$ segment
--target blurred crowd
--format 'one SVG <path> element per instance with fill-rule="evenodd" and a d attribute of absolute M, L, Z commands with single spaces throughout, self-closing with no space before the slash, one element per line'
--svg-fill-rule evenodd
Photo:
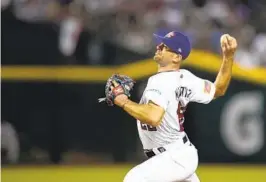
<path fill-rule="evenodd" d="M 229 33 L 236 37 L 239 43 L 239 47 L 236 55 L 236 59 L 240 65 L 247 68 L 262 66 L 266 67 L 266 1 L 262 0 L 2 0 L 1 5 L 2 11 L 9 7 L 17 19 L 31 23 L 40 22 L 52 22 L 58 25 L 60 29 L 59 47 L 61 52 L 66 56 L 71 56 L 75 50 L 81 31 L 95 32 L 95 36 L 90 50 L 92 55 L 98 53 L 102 41 L 110 41 L 120 46 L 140 54 L 151 54 L 154 50 L 154 45 L 152 35 L 155 32 L 162 33 L 173 29 L 181 31 L 189 35 L 194 48 L 210 51 L 216 53 L 220 53 L 220 36 L 224 33 Z"/>

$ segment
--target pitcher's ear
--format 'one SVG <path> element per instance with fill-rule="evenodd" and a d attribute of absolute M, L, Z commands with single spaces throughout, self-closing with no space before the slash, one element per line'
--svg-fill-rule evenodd
<path fill-rule="evenodd" d="M 173 59 L 173 63 L 177 64 L 178 63 L 182 61 L 182 56 L 179 54 L 175 54 L 175 55 Z"/>

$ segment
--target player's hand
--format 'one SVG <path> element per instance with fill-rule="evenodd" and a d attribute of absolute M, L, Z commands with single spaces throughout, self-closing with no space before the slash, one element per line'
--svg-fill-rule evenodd
<path fill-rule="evenodd" d="M 113 74 L 107 81 L 105 87 L 105 97 L 101 98 L 98 99 L 98 102 L 102 102 L 104 101 L 106 102 L 108 106 L 112 106 L 115 104 L 121 107 L 125 106 L 123 105 L 125 104 L 121 102 L 127 100 L 130 100 L 128 99 L 131 95 L 130 93 L 134 87 L 135 81 L 129 77 L 125 75 L 117 74 Z"/>
<path fill-rule="evenodd" d="M 121 95 L 116 96 L 114 100 L 114 102 L 117 106 L 121 107 L 125 106 L 124 105 L 128 100 L 128 96 L 125 94 L 119 94 Z M 114 88 L 119 86 L 119 85 L 115 80 L 113 81 L 112 82 L 114 86 L 111 86 L 111 90 L 113 91 L 113 89 L 116 89 Z"/>
<path fill-rule="evenodd" d="M 236 39 L 228 34 L 225 34 L 221 36 L 220 41 L 223 54 L 224 57 L 229 59 L 234 57 L 235 52 L 237 48 L 237 43 Z"/>

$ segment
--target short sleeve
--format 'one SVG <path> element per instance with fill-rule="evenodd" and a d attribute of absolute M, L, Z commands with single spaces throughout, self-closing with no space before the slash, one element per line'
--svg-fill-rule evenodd
<path fill-rule="evenodd" d="M 150 80 L 146 88 L 144 93 L 144 97 L 147 104 L 150 100 L 151 101 L 157 105 L 161 107 L 165 110 L 167 109 L 169 102 L 169 100 L 167 96 L 166 90 L 167 90 L 166 86 L 163 81 L 162 79 L 157 77 L 156 79 L 150 79 Z"/>
<path fill-rule="evenodd" d="M 151 101 L 157 105 L 161 107 L 165 110 L 166 110 L 169 103 L 169 99 L 168 101 L 167 96 L 163 89 L 159 89 L 159 88 L 154 87 L 152 88 L 148 88 L 145 92 L 145 99 L 147 102 Z"/>
<path fill-rule="evenodd" d="M 191 80 L 187 81 L 190 83 L 190 89 L 191 89 L 193 94 L 191 96 L 190 101 L 192 102 L 196 102 L 200 103 L 207 104 L 213 100 L 215 92 L 215 86 L 211 81 L 204 79 L 200 78 L 196 76 L 191 73 L 190 77 L 188 78 Z"/>

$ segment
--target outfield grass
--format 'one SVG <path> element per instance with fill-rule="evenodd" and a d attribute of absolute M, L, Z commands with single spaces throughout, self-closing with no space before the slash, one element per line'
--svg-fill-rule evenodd
<path fill-rule="evenodd" d="M 130 165 L 116 165 L 114 166 L 58 166 L 32 167 L 18 167 L 2 168 L 1 178 L 2 176 L 2 182 L 121 182 L 124 176 L 128 170 L 134 166 Z M 230 166 L 226 165 L 222 166 L 214 165 L 201 165 L 197 172 L 202 182 L 266 182 L 266 166 Z"/>

